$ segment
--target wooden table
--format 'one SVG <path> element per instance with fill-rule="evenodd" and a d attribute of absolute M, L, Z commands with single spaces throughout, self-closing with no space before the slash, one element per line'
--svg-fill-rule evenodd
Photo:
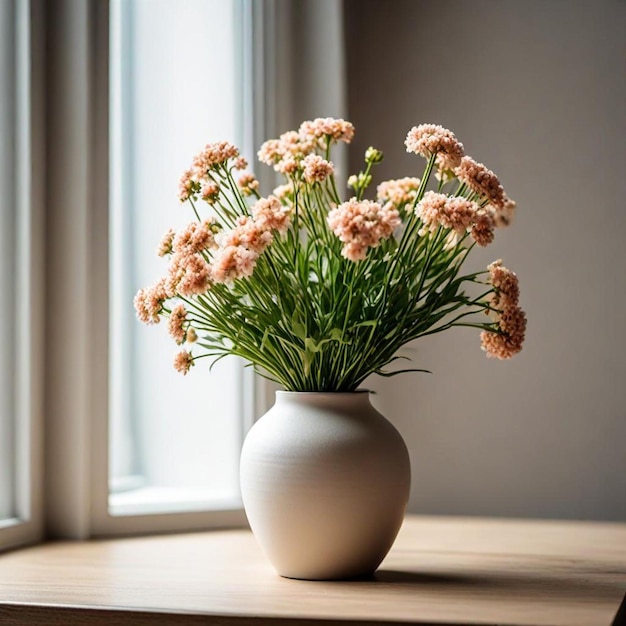
<path fill-rule="evenodd" d="M 249 531 L 242 530 L 72 543 L 49 543 L 0 556 L 0 625 L 19 625 L 128 624 L 217 625 L 221 626 L 319 624 L 443 624 L 556 625 L 610 625 L 626 592 L 626 524 L 529 521 L 461 518 L 408 517 L 388 558 L 373 578 L 340 582 L 306 582 L 278 578 L 262 555 Z"/>

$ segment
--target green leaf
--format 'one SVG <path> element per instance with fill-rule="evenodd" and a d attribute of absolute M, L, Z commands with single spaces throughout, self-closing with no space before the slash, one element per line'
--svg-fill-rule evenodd
<path fill-rule="evenodd" d="M 412 369 L 406 369 L 398 370 L 390 372 L 386 372 L 382 370 L 377 370 L 372 373 L 385 377 L 392 377 L 400 374 L 412 372 L 416 372 L 427 373 L 432 374 L 432 371 L 424 369 L 416 369 L 410 368 Z"/>

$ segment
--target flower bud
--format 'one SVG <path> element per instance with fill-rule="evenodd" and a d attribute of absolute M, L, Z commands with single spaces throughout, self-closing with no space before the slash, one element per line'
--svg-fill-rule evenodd
<path fill-rule="evenodd" d="M 359 187 L 363 187 L 365 188 L 369 186 L 372 181 L 372 176 L 369 174 L 366 175 L 364 172 L 360 172 L 358 176 L 358 183 Z"/>
<path fill-rule="evenodd" d="M 383 155 L 382 151 L 376 149 L 370 146 L 365 153 L 365 161 L 368 163 L 380 163 L 383 159 Z"/>

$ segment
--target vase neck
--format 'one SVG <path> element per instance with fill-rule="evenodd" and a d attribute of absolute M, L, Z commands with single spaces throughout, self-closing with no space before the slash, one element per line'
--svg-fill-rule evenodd
<path fill-rule="evenodd" d="M 323 408 L 324 407 L 332 407 L 337 408 L 344 407 L 348 408 L 365 407 L 370 406 L 370 393 L 367 389 L 351 392 L 302 392 L 276 391 L 275 405 L 288 405 L 307 406 Z"/>

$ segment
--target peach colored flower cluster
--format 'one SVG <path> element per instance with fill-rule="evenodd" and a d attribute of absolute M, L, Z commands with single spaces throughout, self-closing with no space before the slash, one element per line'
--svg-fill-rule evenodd
<path fill-rule="evenodd" d="M 514 219 L 516 210 L 516 202 L 509 198 L 505 194 L 502 206 L 488 205 L 496 227 L 506 227 L 510 225 Z"/>
<path fill-rule="evenodd" d="M 423 124 L 413 127 L 408 133 L 405 142 L 407 152 L 412 152 L 428 158 L 434 155 L 438 155 L 436 160 L 438 168 L 442 171 L 453 170 L 460 165 L 464 152 L 463 146 L 452 132 L 439 125 L 431 124 Z"/>
<path fill-rule="evenodd" d="M 341 204 L 329 212 L 327 220 L 330 227 L 344 245 L 342 251 L 343 256 L 352 261 L 359 261 L 365 259 L 368 249 L 379 245 L 382 239 L 390 237 L 401 222 L 397 209 L 390 202 L 382 207 L 379 203 L 366 200 L 358 201 L 355 197 Z"/>
<path fill-rule="evenodd" d="M 282 205 L 276 197 L 271 195 L 267 198 L 263 198 L 257 201 L 251 208 L 252 215 L 256 223 L 263 229 L 268 230 L 276 231 L 283 234 L 287 231 L 291 220 L 292 208 Z"/>
<path fill-rule="evenodd" d="M 326 160 L 320 156 L 315 154 L 309 154 L 302 161 L 304 177 L 309 184 L 323 182 L 326 178 L 334 173 L 334 167 L 333 163 Z"/>
<path fill-rule="evenodd" d="M 210 265 L 201 254 L 195 253 L 186 253 L 183 252 L 174 254 L 171 258 L 165 285 L 168 297 L 173 297 L 179 295 L 186 297 L 197 295 L 202 295 L 208 291 L 212 283 L 212 274 Z"/>
<path fill-rule="evenodd" d="M 377 188 L 377 198 L 381 203 L 390 202 L 398 207 L 413 203 L 416 197 L 421 182 L 419 178 L 411 177 L 403 177 L 405 178 L 385 181 L 379 184 Z"/>
<path fill-rule="evenodd" d="M 493 242 L 495 236 L 494 229 L 494 222 L 491 213 L 481 208 L 476 211 L 475 217 L 471 229 L 471 235 L 478 245 L 482 247 L 485 247 Z"/>
<path fill-rule="evenodd" d="M 498 324 L 499 332 L 495 333 L 486 331 L 481 332 L 481 340 L 482 348 L 488 356 L 500 359 L 508 359 L 521 351 L 524 340 L 527 323 L 526 315 L 519 305 L 519 283 L 516 274 L 502 265 L 502 261 L 498 260 L 488 266 L 490 276 L 489 281 L 494 289 L 490 304 Z"/>
<path fill-rule="evenodd" d="M 294 186 L 291 181 L 285 184 L 280 185 L 273 190 L 272 195 L 279 199 L 280 201 L 285 202 L 291 202 L 294 194 Z"/>
<path fill-rule="evenodd" d="M 315 151 L 316 147 L 325 147 L 326 137 L 332 142 L 342 141 L 349 144 L 354 134 L 354 128 L 352 124 L 342 119 L 326 118 L 319 118 L 312 121 L 304 122 L 297 131 L 289 131 L 283 134 L 277 139 L 271 139 L 263 143 L 257 154 L 259 161 L 271 166 L 277 171 L 288 176 L 292 176 L 302 169 L 304 159 Z"/>
<path fill-rule="evenodd" d="M 183 304 L 177 304 L 171 311 L 168 323 L 168 329 L 170 336 L 174 339 L 177 344 L 182 344 L 186 341 L 187 312 Z"/>
<path fill-rule="evenodd" d="M 315 147 L 312 141 L 302 136 L 297 131 L 289 131 L 280 135 L 279 139 L 272 139 L 263 143 L 257 154 L 260 161 L 265 164 L 273 166 L 276 171 L 288 175 L 293 174 L 300 168 L 300 164 L 304 157 L 312 153 Z"/>
<path fill-rule="evenodd" d="M 202 198 L 211 203 L 215 202 L 219 191 L 215 183 L 210 176 L 210 172 L 220 166 L 226 165 L 230 159 L 235 159 L 235 167 L 239 168 L 245 161 L 239 154 L 238 149 L 229 142 L 223 141 L 209 144 L 193 158 L 191 168 L 185 171 L 179 182 L 179 199 L 182 203 L 200 193 Z"/>
<path fill-rule="evenodd" d="M 149 324 L 158 324 L 160 321 L 160 314 L 162 313 L 165 300 L 169 297 L 167 291 L 165 284 L 165 279 L 162 279 L 154 285 L 149 287 L 140 289 L 135 296 L 134 301 L 134 306 L 136 310 L 138 319 L 144 323 Z"/>
<path fill-rule="evenodd" d="M 157 249 L 157 255 L 162 257 L 173 252 L 173 241 L 175 237 L 175 232 L 173 229 L 169 229 L 164 235 L 161 240 Z"/>
<path fill-rule="evenodd" d="M 313 141 L 323 140 L 327 137 L 336 142 L 341 141 L 346 143 L 350 143 L 354 137 L 355 129 L 351 123 L 342 119 L 328 118 L 317 118 L 311 121 L 306 121 L 301 124 L 299 131 L 300 135 Z"/>
<path fill-rule="evenodd" d="M 193 356 L 188 351 L 184 350 L 175 355 L 174 362 L 174 368 L 185 376 L 194 364 Z"/>
<path fill-rule="evenodd" d="M 258 222 L 246 216 L 242 216 L 237 219 L 236 227 L 225 235 L 222 241 L 222 247 L 225 248 L 233 246 L 238 247 L 243 247 L 259 255 L 273 242 L 273 236 L 271 230 Z"/>
<path fill-rule="evenodd" d="M 291 209 L 284 207 L 273 195 L 259 200 L 251 207 L 252 217 L 243 216 L 238 218 L 236 227 L 225 235 L 220 249 L 213 260 L 212 269 L 213 280 L 218 283 L 228 283 L 234 280 L 251 276 L 254 270 L 259 257 L 272 242 L 274 232 L 285 233 L 290 223 Z"/>
<path fill-rule="evenodd" d="M 214 204 L 218 199 L 220 191 L 219 187 L 214 181 L 210 180 L 206 180 L 201 183 L 200 190 L 200 196 L 203 200 L 209 204 Z"/>
<path fill-rule="evenodd" d="M 159 256 L 171 255 L 167 276 L 159 281 L 155 286 L 139 291 L 135 299 L 135 307 L 140 320 L 156 323 L 164 301 L 177 295 L 188 296 L 206 293 L 212 282 L 210 267 L 205 257 L 208 251 L 218 248 L 215 236 L 219 231 L 220 227 L 215 218 L 209 218 L 199 222 L 191 222 L 177 234 L 171 229 L 164 235 L 157 251 Z"/>
<path fill-rule="evenodd" d="M 493 228 L 493 221 L 488 212 L 480 208 L 478 204 L 462 197 L 452 197 L 432 191 L 427 191 L 414 210 L 424 225 L 420 230 L 418 234 L 423 235 L 428 232 L 435 232 L 440 226 L 452 230 L 457 236 L 461 236 L 470 231 L 472 236 L 478 245 L 485 246 L 492 242 L 494 237 Z"/>
<path fill-rule="evenodd" d="M 459 166 L 455 169 L 455 173 L 458 179 L 465 184 L 476 194 L 483 198 L 487 199 L 489 203 L 498 209 L 504 207 L 505 197 L 504 191 L 496 175 L 484 165 L 475 161 L 470 156 L 466 156 L 462 158 Z"/>
<path fill-rule="evenodd" d="M 238 185 L 242 192 L 243 196 L 250 196 L 258 192 L 259 188 L 259 182 L 253 174 L 249 173 L 244 173 L 239 177 L 238 181 Z"/>
<path fill-rule="evenodd" d="M 212 170 L 217 166 L 226 164 L 229 159 L 237 159 L 239 156 L 239 150 L 229 142 L 222 141 L 205 145 L 204 149 L 193 158 L 192 163 L 192 170 L 199 180 L 203 178 Z"/>
<path fill-rule="evenodd" d="M 494 288 L 494 295 L 490 305 L 496 309 L 514 306 L 518 305 L 520 293 L 518 277 L 514 272 L 503 266 L 501 260 L 497 260 L 490 264 L 488 268 L 490 275 L 489 282 Z"/>
<path fill-rule="evenodd" d="M 199 222 L 192 222 L 172 238 L 171 249 L 173 253 L 185 256 L 200 253 L 206 250 L 213 249 L 217 247 L 215 240 L 215 234 L 219 231 L 219 227 L 215 218 L 209 218 Z M 164 243 L 169 235 L 169 230 L 162 243 Z"/>
<path fill-rule="evenodd" d="M 465 241 L 485 246 L 493 242 L 495 228 L 510 224 L 515 212 L 515 203 L 507 197 L 494 172 L 464 154 L 464 147 L 450 130 L 431 123 L 412 127 L 405 139 L 406 150 L 429 159 L 442 192 L 456 176 L 460 184 L 455 193 L 426 192 L 419 198 L 429 180 L 407 177 L 381 182 L 376 189 L 376 201 L 363 199 L 373 181 L 374 165 L 382 160 L 382 152 L 369 147 L 365 154 L 365 169 L 347 180 L 356 196 L 345 202 L 337 198 L 336 184 L 321 184 L 334 176 L 334 166 L 330 159 L 330 147 L 339 142 L 351 143 L 355 132 L 354 125 L 342 119 L 317 118 L 264 143 L 258 151 L 259 160 L 285 176 L 284 181 L 269 197 L 259 198 L 259 181 L 248 170 L 248 162 L 230 142 L 209 143 L 194 159 L 179 181 L 179 200 L 202 200 L 211 206 L 207 212 L 218 217 L 191 223 L 176 232 L 170 228 L 159 243 L 158 254 L 169 259 L 167 275 L 152 286 L 139 290 L 134 302 L 139 319 L 151 325 L 166 317 L 169 334 L 180 347 L 198 339 L 191 322 L 199 328 L 215 328 L 211 316 L 228 316 L 233 311 L 231 297 L 242 298 L 243 291 L 228 285 L 237 280 L 253 277 L 249 288 L 268 289 L 267 272 L 297 272 L 302 265 L 300 255 L 310 255 L 317 272 L 341 272 L 341 261 L 327 257 L 338 254 L 355 263 L 369 258 L 386 261 L 398 254 L 383 281 L 408 267 L 406 288 L 422 292 L 422 271 L 438 292 L 447 279 L 455 253 L 438 255 L 435 270 L 424 262 L 428 241 L 420 238 L 436 231 L 438 239 L 433 255 Z M 519 305 L 519 285 L 516 275 L 497 261 L 489 266 L 490 303 L 453 298 L 468 304 L 469 314 L 486 308 L 490 321 L 480 323 L 482 348 L 488 356 L 506 360 L 521 350 L 526 330 L 526 317 Z M 240 300 L 245 322 L 263 335 L 266 318 L 245 310 L 247 300 Z M 191 353 L 183 349 L 174 359 L 174 367 L 185 375 L 196 361 Z M 297 197 L 300 208 L 307 211 L 298 222 L 299 232 L 288 232 L 295 210 Z M 313 251 L 308 247 L 327 240 L 321 231 L 328 228 L 339 240 Z M 353 275 L 368 281 L 367 261 L 357 267 L 362 268 Z M 263 294 L 267 302 L 281 302 L 281 292 Z M 288 249 L 294 241 L 308 235 L 307 246 Z M 248 347 L 253 355 L 261 342 L 256 340 Z M 400 246 L 394 246 L 394 233 L 403 238 Z M 279 324 L 290 326 L 290 311 Z M 460 281 L 476 282 L 476 274 L 471 274 Z M 437 324 L 437 311 L 425 322 Z M 275 256 L 266 251 L 273 244 Z M 305 273 L 304 281 L 316 279 Z M 412 314 L 422 316 L 419 306 Z M 379 254 L 368 251 L 378 247 Z M 444 301 L 449 291 L 442 291 Z"/>
<path fill-rule="evenodd" d="M 194 179 L 192 170 L 186 170 L 181 177 L 179 184 L 178 199 L 179 197 L 180 202 L 184 202 L 194 195 L 193 194 L 197 192 L 197 183 Z"/>
<path fill-rule="evenodd" d="M 232 245 L 221 248 L 215 257 L 212 268 L 213 276 L 216 283 L 229 283 L 237 279 L 245 278 L 251 276 L 255 268 L 259 255 L 258 253 L 248 249 L 244 245 L 237 246 Z"/>

